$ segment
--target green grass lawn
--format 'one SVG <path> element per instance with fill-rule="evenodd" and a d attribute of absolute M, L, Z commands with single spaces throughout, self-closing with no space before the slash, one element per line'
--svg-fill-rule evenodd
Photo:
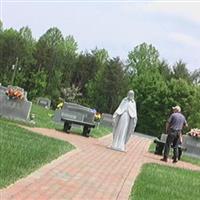
<path fill-rule="evenodd" d="M 187 170 L 169 167 L 159 165 L 155 164 L 145 164 L 142 169 L 141 173 L 137 178 L 133 188 L 130 196 L 130 200 L 196 200 L 200 198 L 200 173 L 198 172 Z"/>
<path fill-rule="evenodd" d="M 111 133 L 112 132 L 112 128 L 105 127 L 100 125 L 99 127 L 92 128 L 90 134 L 91 137 L 98 138 L 102 137 Z M 77 134 L 81 135 L 83 130 L 83 128 L 79 127 L 81 128 L 72 127 L 71 130 L 71 132 Z"/>
<path fill-rule="evenodd" d="M 191 157 L 187 155 L 182 155 L 181 158 L 181 160 L 187 162 L 200 166 L 200 159 L 195 157 Z M 155 143 L 151 143 L 150 147 L 149 148 L 149 152 L 154 153 L 155 152 L 156 144 Z M 170 155 L 171 157 L 172 155 L 172 150 L 171 148 Z"/>
<path fill-rule="evenodd" d="M 0 179 L 0 188 L 4 187 L 29 174 L 43 165 L 55 159 L 61 155 L 75 148 L 70 144 L 66 142 L 43 136 L 31 132 L 19 127 L 11 122 L 4 120 L 0 119 Z"/>
<path fill-rule="evenodd" d="M 100 125 L 100 126 L 93 129 L 92 128 L 91 135 L 91 136 L 97 138 L 102 137 L 111 133 L 112 133 L 112 128 L 106 127 Z"/>
<path fill-rule="evenodd" d="M 38 127 L 44 128 L 57 129 L 61 130 L 63 127 L 63 126 L 54 122 L 53 119 L 54 111 L 50 109 L 47 109 L 38 105 L 34 104 L 32 104 L 31 114 L 35 114 L 35 120 L 34 118 L 35 124 L 35 126 Z"/>

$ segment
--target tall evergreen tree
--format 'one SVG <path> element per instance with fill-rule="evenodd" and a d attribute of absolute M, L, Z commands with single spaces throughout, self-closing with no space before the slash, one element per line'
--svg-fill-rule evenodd
<path fill-rule="evenodd" d="M 186 66 L 186 62 L 185 64 L 182 60 L 178 60 L 180 61 L 177 61 L 175 65 L 173 67 L 173 76 L 175 79 L 179 79 L 180 78 L 186 80 L 187 82 L 191 82 L 192 80 L 191 81 L 191 76 Z"/>
<path fill-rule="evenodd" d="M 128 86 L 128 80 L 123 70 L 123 64 L 120 60 L 119 58 L 114 58 L 110 60 L 109 60 L 105 67 L 98 71 L 94 80 L 87 84 L 87 91 L 88 97 L 90 104 L 94 106 L 93 107 L 97 108 L 102 112 L 104 112 L 113 113 L 116 108 L 123 97 L 126 95 Z"/>
<path fill-rule="evenodd" d="M 63 50 L 63 60 L 62 77 L 62 86 L 63 88 L 67 88 L 70 87 L 73 74 L 73 73 L 75 69 L 78 58 L 78 54 L 77 52 L 78 48 L 78 44 L 77 43 L 73 37 L 74 36 L 67 36 L 64 41 Z"/>
<path fill-rule="evenodd" d="M 99 66 L 95 58 L 95 56 L 90 53 L 86 52 L 87 53 L 82 53 L 78 56 L 78 60 L 77 61 L 76 66 L 74 69 L 72 79 L 72 83 L 70 84 L 74 84 L 76 87 L 80 88 L 80 92 L 84 94 L 83 95 L 84 97 L 85 89 L 85 84 L 92 80 L 95 76 L 95 75 L 98 70 Z"/>
<path fill-rule="evenodd" d="M 46 95 L 48 95 L 52 97 L 53 98 L 58 98 L 60 94 L 61 82 L 62 73 L 63 61 L 62 56 L 63 58 L 63 45 L 64 39 L 60 30 L 59 29 L 54 27 L 55 28 L 50 28 L 45 34 L 41 36 L 36 46 L 36 50 L 35 57 L 37 60 L 37 68 L 39 72 L 42 68 L 46 71 L 47 75 L 47 80 Z"/>
<path fill-rule="evenodd" d="M 129 72 L 132 76 L 130 77 L 133 77 L 142 73 L 146 70 L 150 68 L 158 68 L 159 60 L 159 53 L 153 45 L 149 45 L 145 43 L 142 43 L 134 48 L 133 51 L 129 52 L 128 57 L 128 62 Z"/>
<path fill-rule="evenodd" d="M 26 65 L 24 65 L 24 60 L 28 60 L 27 56 L 26 43 L 24 39 L 20 34 L 20 33 L 13 29 L 5 29 L 2 34 L 1 32 L 0 43 L 1 54 L 0 65 L 0 71 L 1 69 L 0 78 L 0 82 L 5 85 L 12 84 L 17 84 L 22 87 L 22 84 L 24 77 L 22 73 Z M 17 82 L 17 77 L 20 76 L 21 74 L 21 78 Z M 21 69 L 21 72 L 18 70 Z"/>

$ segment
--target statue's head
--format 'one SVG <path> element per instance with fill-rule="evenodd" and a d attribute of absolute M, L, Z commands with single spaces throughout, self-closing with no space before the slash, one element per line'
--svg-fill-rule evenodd
<path fill-rule="evenodd" d="M 133 100 L 134 98 L 134 91 L 133 90 L 129 90 L 127 96 L 127 97 L 129 100 Z"/>

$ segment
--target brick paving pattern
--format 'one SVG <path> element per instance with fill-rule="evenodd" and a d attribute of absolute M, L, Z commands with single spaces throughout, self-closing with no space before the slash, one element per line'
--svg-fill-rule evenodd
<path fill-rule="evenodd" d="M 181 161 L 175 164 L 170 163 L 164 163 L 160 161 L 160 156 L 148 153 L 148 148 L 152 140 L 138 135 L 133 136 L 128 143 L 126 153 L 111 150 L 109 147 L 111 143 L 112 139 L 111 135 L 105 137 L 101 139 L 87 138 L 72 134 L 66 134 L 55 130 L 38 128 L 27 128 L 35 132 L 52 137 L 68 141 L 76 146 L 76 150 L 69 152 L 41 168 L 35 172 L 4 189 L 0 190 L 0 200 L 44 200 L 48 199 L 57 200 L 128 200 L 128 199 L 132 186 L 144 163 L 157 163 L 194 170 L 200 170 L 200 167 L 187 163 Z"/>

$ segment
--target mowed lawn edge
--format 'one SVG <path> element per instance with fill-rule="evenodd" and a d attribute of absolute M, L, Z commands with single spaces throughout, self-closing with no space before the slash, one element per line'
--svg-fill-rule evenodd
<path fill-rule="evenodd" d="M 67 142 L 45 136 L 43 136 L 33 132 L 27 130 L 14 124 L 0 119 L 0 164 L 0 188 L 5 187 L 15 182 L 19 179 L 26 176 L 37 169 L 64 154 L 70 151 L 76 147 Z"/>
<path fill-rule="evenodd" d="M 135 182 L 130 195 L 129 200 L 171 200 L 169 199 L 178 200 L 188 200 L 199 199 L 200 195 L 199 185 L 200 183 L 200 173 L 196 171 L 182 169 L 159 165 L 160 164 L 145 164 L 142 168 L 141 172 L 138 176 Z"/>

